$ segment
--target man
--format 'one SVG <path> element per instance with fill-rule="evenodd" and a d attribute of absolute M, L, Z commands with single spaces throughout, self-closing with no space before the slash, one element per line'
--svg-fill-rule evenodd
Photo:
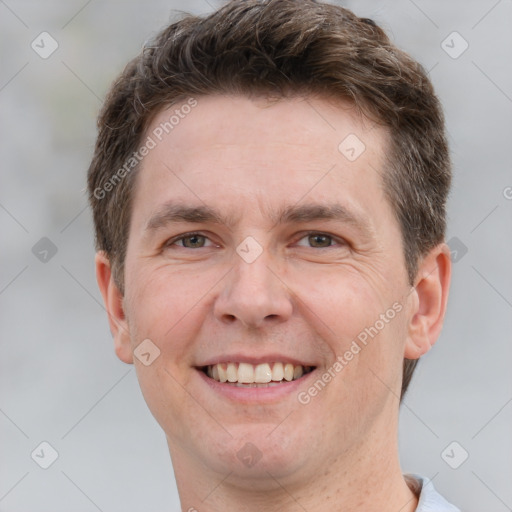
<path fill-rule="evenodd" d="M 417 361 L 438 339 L 446 308 L 451 270 L 449 249 L 444 242 L 446 201 L 451 174 L 441 108 L 423 68 L 394 46 L 380 28 L 342 8 L 309 0 L 232 1 L 206 18 L 188 16 L 163 30 L 126 68 L 110 91 L 99 119 L 99 136 L 87 180 L 96 230 L 98 282 L 107 308 L 117 356 L 124 362 L 134 365 L 147 404 L 166 434 L 183 511 L 354 511 L 369 512 L 456 511 L 423 478 L 402 474 L 398 459 L 397 432 L 399 405 Z"/>

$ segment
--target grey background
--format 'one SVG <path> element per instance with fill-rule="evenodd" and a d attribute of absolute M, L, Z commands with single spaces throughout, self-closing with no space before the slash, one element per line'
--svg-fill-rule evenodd
<path fill-rule="evenodd" d="M 85 175 L 95 138 L 95 118 L 109 84 L 147 39 L 168 22 L 174 8 L 204 14 L 220 4 L 213 0 L 167 1 L 74 0 L 69 2 L 0 0 L 0 150 L 1 158 L 0 219 L 2 234 L 0 277 L 1 352 L 0 363 L 0 511 L 175 511 L 179 503 L 164 435 L 145 406 L 132 367 L 117 361 L 94 275 L 92 225 L 85 194 Z M 402 0 L 394 1 L 345 1 L 357 14 L 372 17 L 388 31 L 394 41 L 426 66 L 445 108 L 455 171 L 454 185 L 449 205 L 449 240 L 456 236 L 459 247 L 445 327 L 436 347 L 422 360 L 401 412 L 400 441 L 403 470 L 433 478 L 437 488 L 466 512 L 512 510 L 512 381 L 511 377 L 512 277 L 511 211 L 512 161 L 512 4 L 511 0 L 451 1 Z M 42 31 L 48 31 L 60 46 L 48 59 L 42 59 L 29 45 Z M 30 456 L 42 441 L 50 442 L 60 457 L 45 471 Z M 49 237 L 58 253 L 42 263 L 31 250 L 42 237 Z M 446 37 L 457 30 L 470 47 L 455 60 L 445 52 L 441 41 L 459 51 L 463 40 Z M 470 457 L 457 469 L 452 469 L 440 455 L 453 440 L 458 443 L 447 459 L 455 466 L 466 450 Z"/>

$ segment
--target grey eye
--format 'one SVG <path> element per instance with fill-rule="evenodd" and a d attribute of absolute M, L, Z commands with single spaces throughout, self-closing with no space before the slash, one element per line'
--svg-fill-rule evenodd
<path fill-rule="evenodd" d="M 180 242 L 183 247 L 190 248 L 200 248 L 205 246 L 206 242 L 206 237 L 198 234 L 186 236 L 176 242 Z"/>
<path fill-rule="evenodd" d="M 328 235 L 318 234 L 312 234 L 307 236 L 308 240 L 308 241 L 311 246 L 311 247 L 315 247 L 319 248 L 328 247 L 333 244 L 332 243 L 332 239 L 333 238 Z"/>

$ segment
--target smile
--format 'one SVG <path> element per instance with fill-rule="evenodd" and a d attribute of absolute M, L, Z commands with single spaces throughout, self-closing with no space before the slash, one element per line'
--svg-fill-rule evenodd
<path fill-rule="evenodd" d="M 279 384 L 284 381 L 289 382 L 299 379 L 305 374 L 311 372 L 314 367 L 310 366 L 294 365 L 291 363 L 278 363 L 263 363 L 259 364 L 241 363 L 222 363 L 206 366 L 203 370 L 210 378 L 219 382 L 245 386 L 258 387 L 263 384 Z"/>
<path fill-rule="evenodd" d="M 268 363 L 253 364 L 242 362 L 238 363 L 232 362 L 226 362 L 207 366 L 202 368 L 203 372 L 210 378 L 218 382 L 223 383 L 230 384 L 241 387 L 267 387 L 293 381 L 300 379 L 304 375 L 309 373 L 315 368 L 311 366 L 295 365 L 291 363 L 276 362 Z"/>

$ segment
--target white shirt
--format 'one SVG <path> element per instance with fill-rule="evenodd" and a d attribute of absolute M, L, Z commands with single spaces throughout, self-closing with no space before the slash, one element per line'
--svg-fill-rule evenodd
<path fill-rule="evenodd" d="M 426 478 L 416 475 L 406 475 L 406 479 L 413 491 L 417 494 L 419 493 L 419 501 L 415 512 L 461 512 L 458 508 L 446 501 L 436 490 L 432 482 Z"/>

